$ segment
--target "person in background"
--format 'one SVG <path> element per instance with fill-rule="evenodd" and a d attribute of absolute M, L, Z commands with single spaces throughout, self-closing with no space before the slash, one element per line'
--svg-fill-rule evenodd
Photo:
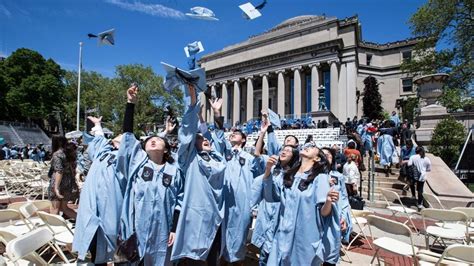
<path fill-rule="evenodd" d="M 76 201 L 78 194 L 78 188 L 75 180 L 76 158 L 76 150 L 75 145 L 71 143 L 67 143 L 67 139 L 63 136 L 53 136 L 52 141 L 52 145 L 53 153 L 51 161 L 51 177 L 49 191 L 49 198 L 52 202 L 52 206 L 49 213 L 57 214 L 61 211 L 69 218 L 76 219 L 76 212 L 67 206 L 68 201 Z"/>
<path fill-rule="evenodd" d="M 401 151 L 400 158 L 401 156 L 400 170 L 400 174 L 402 178 L 405 178 L 407 183 L 403 189 L 407 191 L 408 187 L 412 187 L 411 185 L 414 181 L 410 178 L 409 177 L 408 172 L 409 174 L 408 167 L 408 162 L 411 156 L 415 155 L 416 154 L 414 144 L 413 146 L 413 141 L 410 139 L 405 141 L 405 145 L 402 146 Z M 416 195 L 414 187 L 413 187 L 412 191 L 411 189 L 412 198 L 416 198 Z"/>
<path fill-rule="evenodd" d="M 355 162 L 357 158 L 355 154 L 351 154 L 348 158 L 347 156 L 347 161 L 343 168 L 343 175 L 345 178 L 345 185 L 348 195 L 351 196 L 357 195 L 357 185 L 360 181 L 360 174 L 357 166 Z"/>
<path fill-rule="evenodd" d="M 397 113 L 395 112 L 397 111 L 392 111 L 392 115 L 390 116 L 390 120 L 394 122 L 395 123 L 395 127 L 398 127 L 400 123 L 400 119 Z"/>
<path fill-rule="evenodd" d="M 428 178 L 427 173 L 431 171 L 431 163 L 430 159 L 425 156 L 425 151 L 423 147 L 419 146 L 415 149 L 416 154 L 411 156 L 408 162 L 408 166 L 413 166 L 412 177 L 414 181 L 411 185 L 413 191 L 416 183 L 416 190 L 418 194 L 417 201 L 417 206 L 420 211 L 423 207 L 423 195 L 422 195 L 425 182 Z"/>
<path fill-rule="evenodd" d="M 362 162 L 362 158 L 360 153 L 359 150 L 355 149 L 357 148 L 356 142 L 352 140 L 351 140 L 347 142 L 347 147 L 348 148 L 344 149 L 344 155 L 346 158 L 351 157 L 352 157 L 353 154 L 355 157 L 353 160 L 358 167 Z"/>
<path fill-rule="evenodd" d="M 341 173 L 343 172 L 343 166 L 346 162 L 346 158 L 344 154 L 341 151 L 341 147 L 335 144 L 334 144 L 332 148 L 335 152 L 334 158 L 336 170 Z"/>

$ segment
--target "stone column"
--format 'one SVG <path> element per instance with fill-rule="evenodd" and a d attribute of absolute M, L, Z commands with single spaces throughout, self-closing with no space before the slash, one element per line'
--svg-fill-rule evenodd
<path fill-rule="evenodd" d="M 241 122 L 240 117 L 240 87 L 239 80 L 233 80 L 234 87 L 233 90 L 233 123 L 234 125 L 237 121 Z"/>
<path fill-rule="evenodd" d="M 269 88 L 268 77 L 268 73 L 266 73 L 261 75 L 262 79 L 262 108 L 263 110 L 267 110 L 268 109 L 269 95 Z M 260 109 L 259 112 L 261 111 Z"/>
<path fill-rule="evenodd" d="M 347 91 L 347 116 L 353 118 L 356 114 L 357 116 L 356 94 L 357 74 L 356 63 L 354 62 L 350 62 L 348 63 L 347 64 L 347 87 L 346 85 Z"/>
<path fill-rule="evenodd" d="M 206 98 L 204 93 L 202 92 L 200 93 L 199 94 L 199 100 L 201 104 L 203 107 L 201 109 L 201 115 L 205 121 L 207 120 L 206 113 Z"/>
<path fill-rule="evenodd" d="M 253 80 L 253 76 L 248 76 L 250 77 L 246 77 L 247 81 L 247 95 L 246 99 L 247 105 L 246 103 L 247 113 L 247 121 L 248 121 L 253 118 L 254 111 L 253 108 L 254 98 Z"/>
<path fill-rule="evenodd" d="M 302 95 L 301 97 L 302 86 L 300 70 L 303 68 L 301 66 L 299 67 L 292 68 L 292 69 L 294 73 L 294 100 L 293 98 L 294 114 L 295 118 L 300 118 L 301 116 L 301 112 L 302 106 L 301 101 Z"/>
<path fill-rule="evenodd" d="M 339 116 L 338 110 L 339 112 L 338 103 L 338 76 L 339 78 L 338 70 L 337 61 L 334 60 L 329 62 L 330 66 L 330 101 L 331 107 L 330 105 L 330 110 L 335 116 Z"/>
<path fill-rule="evenodd" d="M 285 83 L 284 70 L 278 70 L 277 72 L 278 76 L 277 95 L 278 114 L 283 118 L 285 115 Z"/>
<path fill-rule="evenodd" d="M 211 106 L 210 106 L 208 102 L 207 103 L 209 107 L 209 118 L 208 116 L 209 121 L 207 122 L 211 123 L 214 123 L 214 113 Z M 216 90 L 216 86 L 217 85 L 213 84 L 211 86 L 211 96 L 213 95 L 217 95 Z"/>
<path fill-rule="evenodd" d="M 319 110 L 319 103 L 318 98 L 319 94 L 317 90 L 319 86 L 319 71 L 318 69 L 320 65 L 320 63 L 317 63 L 310 65 L 311 69 L 311 93 L 312 97 L 311 102 L 311 112 L 315 112 Z"/>
<path fill-rule="evenodd" d="M 339 79 L 338 86 L 338 114 L 336 115 L 340 121 L 345 121 L 347 117 L 347 99 L 348 101 L 347 95 L 347 91 L 346 87 L 347 85 L 347 81 L 346 77 L 347 77 L 346 65 L 344 62 L 340 67 Z"/>
<path fill-rule="evenodd" d="M 221 114 L 224 118 L 224 122 L 227 122 L 228 120 L 227 114 L 228 102 L 228 96 L 227 85 L 226 83 L 222 83 L 222 97 L 223 101 L 222 108 L 222 114 Z"/>

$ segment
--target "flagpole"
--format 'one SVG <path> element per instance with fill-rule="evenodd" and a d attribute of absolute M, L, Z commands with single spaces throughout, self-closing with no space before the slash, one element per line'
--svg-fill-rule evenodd
<path fill-rule="evenodd" d="M 81 42 L 79 42 L 79 58 L 78 75 L 78 79 L 77 98 L 77 105 L 76 124 L 76 130 L 79 131 L 80 125 L 80 96 L 81 78 L 82 60 L 82 47 L 83 43 Z"/>

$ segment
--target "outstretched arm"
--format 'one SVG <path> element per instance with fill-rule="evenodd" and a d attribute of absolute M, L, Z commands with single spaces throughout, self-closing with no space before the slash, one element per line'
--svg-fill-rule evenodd
<path fill-rule="evenodd" d="M 180 168 L 185 174 L 190 162 L 194 159 L 195 149 L 194 145 L 195 145 L 196 134 L 198 129 L 198 123 L 195 121 L 199 118 L 197 113 L 199 110 L 197 102 L 197 98 L 195 89 L 193 85 L 188 85 L 188 89 L 191 96 L 191 103 L 183 117 L 180 129 L 178 135 L 179 142 L 180 144 L 178 148 L 178 164 Z"/>

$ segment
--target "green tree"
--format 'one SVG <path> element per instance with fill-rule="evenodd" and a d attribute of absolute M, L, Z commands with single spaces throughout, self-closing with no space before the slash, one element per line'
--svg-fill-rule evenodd
<path fill-rule="evenodd" d="M 381 95 L 379 92 L 378 82 L 376 78 L 370 76 L 364 79 L 364 83 L 365 85 L 363 94 L 363 112 L 364 116 L 372 120 L 382 118 L 383 116 L 382 100 Z"/>
<path fill-rule="evenodd" d="M 6 104 L 3 108 L 5 112 L 2 115 L 4 119 L 13 119 L 18 120 L 31 119 L 43 126 L 43 118 L 49 115 L 53 110 L 61 105 L 63 100 L 64 85 L 62 81 L 64 71 L 51 59 L 46 60 L 42 55 L 37 52 L 28 49 L 22 48 L 12 53 L 2 64 L 3 82 L 1 92 Z"/>
<path fill-rule="evenodd" d="M 402 117 L 403 119 L 407 119 L 410 124 L 413 124 L 415 115 L 415 110 L 418 106 L 418 98 L 411 97 L 402 102 Z"/>
<path fill-rule="evenodd" d="M 83 129 L 84 107 L 100 109 L 97 115 L 103 116 L 102 120 L 105 126 L 117 133 L 122 131 L 122 124 L 126 100 L 126 90 L 132 82 L 136 82 L 140 88 L 138 100 L 135 110 L 135 128 L 137 134 L 143 134 L 146 126 L 157 123 L 162 124 L 164 116 L 163 108 L 167 105 L 172 106 L 174 110 L 178 110 L 178 115 L 182 113 L 182 92 L 176 89 L 169 93 L 166 92 L 163 87 L 163 79 L 153 72 L 152 68 L 137 64 L 131 65 L 121 65 L 116 67 L 115 77 L 111 78 L 104 77 L 98 73 L 83 71 L 81 74 L 81 111 L 80 109 L 81 123 L 80 128 Z M 64 116 L 63 124 L 67 130 L 71 130 L 75 129 L 77 89 L 77 72 L 67 72 L 64 79 L 66 86 L 66 103 L 63 108 Z M 152 104 L 152 97 L 162 104 L 157 107 Z"/>
<path fill-rule="evenodd" d="M 430 0 L 416 11 L 410 19 L 409 22 L 412 32 L 415 37 L 421 37 L 419 42 L 415 48 L 414 57 L 409 61 L 402 63 L 402 69 L 407 72 L 417 75 L 430 74 L 438 72 L 446 72 L 451 75 L 446 86 L 453 88 L 467 89 L 472 82 L 474 75 L 473 46 L 474 26 L 473 19 L 474 1 L 470 0 Z M 442 45 L 443 49 L 434 49 L 438 45 Z"/>
<path fill-rule="evenodd" d="M 462 91 L 458 89 L 453 89 L 447 88 L 443 90 L 443 94 L 439 97 L 439 101 L 443 106 L 447 108 L 448 112 L 457 111 L 455 110 L 462 109 L 463 107 Z"/>
<path fill-rule="evenodd" d="M 447 165 L 451 167 L 455 164 L 458 159 L 460 151 L 461 145 L 464 143 L 466 135 L 465 129 L 463 125 L 455 120 L 451 115 L 438 123 L 433 133 L 429 150 L 435 155 L 440 157 Z"/>

